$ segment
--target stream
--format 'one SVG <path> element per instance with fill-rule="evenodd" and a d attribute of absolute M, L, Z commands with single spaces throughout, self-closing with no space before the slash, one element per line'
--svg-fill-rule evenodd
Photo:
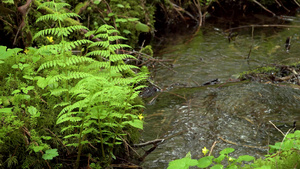
<path fill-rule="evenodd" d="M 156 149 L 145 158 L 142 167 L 146 169 L 160 169 L 167 168 L 169 162 L 176 159 L 183 158 L 189 151 L 195 159 L 203 158 L 202 147 L 210 148 L 216 140 L 212 154 L 216 156 L 223 149 L 229 147 L 236 149 L 230 156 L 236 157 L 243 155 L 252 155 L 256 157 L 261 157 L 268 153 L 268 145 L 277 141 L 281 141 L 283 137 L 279 131 L 274 128 L 270 121 L 285 133 L 293 126 L 293 121 L 300 121 L 300 91 L 284 84 L 275 84 L 252 82 L 235 82 L 241 72 L 252 70 L 258 67 L 273 64 L 286 64 L 300 61 L 300 41 L 299 28 L 278 28 L 274 27 L 264 28 L 252 27 L 235 30 L 238 35 L 229 42 L 226 34 L 222 25 L 211 24 L 208 22 L 193 39 L 190 35 L 178 35 L 160 51 L 158 57 L 162 59 L 172 59 L 172 63 L 164 62 L 158 65 L 152 70 L 153 82 L 164 90 L 145 100 L 147 104 L 144 112 L 145 118 L 144 130 L 141 137 L 145 141 L 165 138 L 164 142 L 158 145 Z M 292 44 L 288 53 L 285 48 L 286 38 L 291 36 Z M 202 84 L 217 79 L 221 82 L 217 84 L 203 86 Z M 294 18 L 293 22 L 289 25 L 298 25 L 300 18 Z M 145 151 L 153 146 L 144 147 Z M 249 51 L 252 45 L 250 56 Z"/>

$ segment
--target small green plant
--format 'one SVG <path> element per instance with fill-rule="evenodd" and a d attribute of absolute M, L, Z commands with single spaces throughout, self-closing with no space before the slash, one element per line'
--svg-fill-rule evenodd
<path fill-rule="evenodd" d="M 246 155 L 240 156 L 236 159 L 232 157 L 229 156 L 229 153 L 236 151 L 232 148 L 224 148 L 220 153 L 219 157 L 210 156 L 206 156 L 199 159 L 200 160 L 191 159 L 191 154 L 189 153 L 185 156 L 187 157 L 177 160 L 175 160 L 169 163 L 169 165 L 168 169 L 187 169 L 191 166 L 196 166 L 199 168 L 206 168 L 211 166 L 211 169 L 222 169 L 225 167 L 223 163 L 223 162 L 226 158 L 227 165 L 226 167 L 227 169 L 231 169 L 240 168 L 243 164 L 243 162 L 247 162 L 252 161 L 255 159 L 253 156 Z M 208 151 L 205 147 L 202 151 L 205 156 Z"/>
<path fill-rule="evenodd" d="M 270 145 L 270 149 L 271 155 L 266 155 L 265 159 L 256 159 L 252 156 L 246 155 L 239 156 L 238 158 L 234 158 L 229 156 L 230 153 L 234 152 L 234 148 L 226 148 L 221 151 L 219 157 L 209 156 L 205 156 L 208 152 L 205 146 L 202 151 L 205 157 L 203 157 L 198 160 L 191 158 L 191 153 L 189 152 L 184 158 L 175 160 L 169 163 L 168 169 L 187 169 L 192 166 L 196 166 L 199 168 L 206 168 L 210 167 L 210 169 L 221 169 L 225 168 L 230 169 L 235 169 L 239 168 L 250 169 L 254 168 L 257 169 L 262 169 L 295 168 L 299 168 L 300 160 L 300 130 L 297 130 L 293 133 L 287 134 L 282 142 L 278 142 L 274 145 Z M 244 162 L 250 162 L 253 161 L 253 164 L 244 164 Z M 226 158 L 226 162 L 224 161 Z"/>

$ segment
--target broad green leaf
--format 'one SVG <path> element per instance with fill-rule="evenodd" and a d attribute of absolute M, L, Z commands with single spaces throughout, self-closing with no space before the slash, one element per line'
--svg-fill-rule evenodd
<path fill-rule="evenodd" d="M 196 166 L 198 164 L 197 160 L 193 159 L 191 159 L 191 154 L 189 153 L 191 152 L 187 153 L 186 157 L 182 158 L 183 159 L 178 159 L 170 162 L 168 168 L 166 169 L 189 169 L 190 166 Z"/>
<path fill-rule="evenodd" d="M 258 167 L 254 169 L 271 169 L 273 167 L 269 166 L 263 165 L 265 166 Z"/>
<path fill-rule="evenodd" d="M 137 18 L 127 18 L 127 20 L 132 22 L 140 20 Z"/>
<path fill-rule="evenodd" d="M 124 5 L 121 4 L 117 4 L 117 7 L 122 8 L 124 8 Z"/>
<path fill-rule="evenodd" d="M 149 32 L 150 30 L 150 28 L 146 25 L 140 22 L 138 22 L 135 27 L 137 31 L 145 32 Z"/>
<path fill-rule="evenodd" d="M 0 113 L 11 113 L 12 112 L 12 108 L 1 108 L 0 111 Z"/>
<path fill-rule="evenodd" d="M 45 160 L 51 160 L 55 157 L 59 156 L 58 151 L 57 153 L 57 149 L 48 149 L 50 150 L 46 150 L 45 153 L 46 154 L 43 154 L 42 158 Z"/>
<path fill-rule="evenodd" d="M 251 161 L 256 159 L 252 156 L 248 155 L 241 155 L 243 156 L 239 156 L 237 160 L 237 162 L 247 161 Z"/>
<path fill-rule="evenodd" d="M 220 153 L 221 154 L 225 154 L 226 155 L 236 150 L 232 148 L 227 148 L 223 149 Z"/>
<path fill-rule="evenodd" d="M 143 121 L 136 119 L 132 120 L 134 121 L 126 121 L 121 124 L 123 125 L 127 125 L 125 124 L 131 125 L 131 126 L 139 129 L 143 129 Z"/>
<path fill-rule="evenodd" d="M 122 31 L 126 34 L 130 34 L 132 32 L 130 31 L 125 29 Z"/>
<path fill-rule="evenodd" d="M 227 167 L 227 169 L 237 169 L 239 168 L 235 165 L 234 165 Z"/>
<path fill-rule="evenodd" d="M 222 153 L 219 157 L 214 159 L 215 162 L 220 163 L 223 161 L 226 156 L 223 154 Z"/>
<path fill-rule="evenodd" d="M 211 156 L 208 156 L 204 157 L 198 160 L 198 165 L 196 165 L 200 168 L 205 168 L 211 165 L 212 163 L 212 159 L 215 157 Z"/>
<path fill-rule="evenodd" d="M 215 165 L 209 169 L 223 169 L 224 167 L 224 166 L 220 164 L 216 164 L 218 165 Z"/>

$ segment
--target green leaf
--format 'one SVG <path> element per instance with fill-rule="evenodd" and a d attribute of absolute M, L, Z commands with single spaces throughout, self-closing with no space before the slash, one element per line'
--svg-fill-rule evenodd
<path fill-rule="evenodd" d="M 140 19 L 136 18 L 127 18 L 127 20 L 131 22 L 138 21 Z"/>
<path fill-rule="evenodd" d="M 208 156 L 204 157 L 198 160 L 198 165 L 196 165 L 200 168 L 205 168 L 211 165 L 212 163 L 212 159 L 215 157 L 211 156 Z"/>
<path fill-rule="evenodd" d="M 43 89 L 48 85 L 48 79 L 41 77 L 39 77 L 37 83 L 38 87 L 39 87 Z"/>
<path fill-rule="evenodd" d="M 50 140 L 51 138 L 51 136 L 41 136 L 42 139 L 46 140 Z"/>
<path fill-rule="evenodd" d="M 190 166 L 196 166 L 198 164 L 197 160 L 193 159 L 191 159 L 191 154 L 189 153 L 191 152 L 187 153 L 186 157 L 182 158 L 183 159 L 178 159 L 170 162 L 168 168 L 166 169 L 189 169 Z"/>
<path fill-rule="evenodd" d="M 233 165 L 228 167 L 226 168 L 228 169 L 238 169 L 237 165 Z"/>
<path fill-rule="evenodd" d="M 50 150 L 46 150 L 45 154 L 43 154 L 42 158 L 45 160 L 51 160 L 55 157 L 59 156 L 58 151 L 57 153 L 57 149 L 48 149 Z"/>
<path fill-rule="evenodd" d="M 29 106 L 28 109 L 28 111 L 32 117 L 33 116 L 36 115 L 38 111 L 37 110 L 34 106 Z"/>
<path fill-rule="evenodd" d="M 116 19 L 115 22 L 122 22 L 123 23 L 128 22 L 127 19 L 119 18 L 120 19 Z"/>
<path fill-rule="evenodd" d="M 220 153 L 221 154 L 225 154 L 226 155 L 236 150 L 232 148 L 227 148 L 223 149 Z"/>
<path fill-rule="evenodd" d="M 14 90 L 11 94 L 13 95 L 21 92 L 21 91 L 17 89 L 18 90 Z"/>
<path fill-rule="evenodd" d="M 12 108 L 1 108 L 0 111 L 0 113 L 11 113 L 12 112 Z"/>
<path fill-rule="evenodd" d="M 121 4 L 117 4 L 117 7 L 122 8 L 124 8 L 124 5 Z"/>
<path fill-rule="evenodd" d="M 265 166 L 258 167 L 254 169 L 271 169 L 273 167 L 269 166 L 263 165 Z"/>
<path fill-rule="evenodd" d="M 145 32 L 149 32 L 150 30 L 150 28 L 146 25 L 140 22 L 138 22 L 135 27 L 137 31 Z"/>
<path fill-rule="evenodd" d="M 209 169 L 223 169 L 224 166 L 220 164 L 216 164 L 218 165 L 215 165 Z"/>
<path fill-rule="evenodd" d="M 143 121 L 136 119 L 132 120 L 134 121 L 126 121 L 122 122 L 122 125 L 127 125 L 125 124 L 131 125 L 131 126 L 139 129 L 143 129 Z"/>
<path fill-rule="evenodd" d="M 248 155 L 241 155 L 243 156 L 239 156 L 237 160 L 237 162 L 248 161 L 256 160 L 255 159 L 255 157 Z"/>
<path fill-rule="evenodd" d="M 131 31 L 125 29 L 124 28 L 123 33 L 127 34 L 131 34 Z"/>
<path fill-rule="evenodd" d="M 214 159 L 215 162 L 217 163 L 221 163 L 224 159 L 226 156 L 223 154 L 222 153 L 219 157 Z"/>
<path fill-rule="evenodd" d="M 14 4 L 14 0 L 3 0 L 3 3 L 12 4 Z"/>

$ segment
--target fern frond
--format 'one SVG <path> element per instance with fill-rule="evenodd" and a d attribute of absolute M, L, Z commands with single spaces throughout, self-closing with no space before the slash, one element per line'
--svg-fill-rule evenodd
<path fill-rule="evenodd" d="M 110 54 L 110 52 L 106 50 L 96 50 L 98 51 L 94 51 L 87 53 L 89 54 L 84 55 L 87 57 L 92 56 L 101 56 L 107 58 L 109 58 Z"/>
<path fill-rule="evenodd" d="M 73 128 L 79 128 L 81 126 L 76 125 L 78 126 L 70 125 L 61 129 L 61 133 L 62 133 L 67 130 L 71 130 L 69 129 L 73 130 Z"/>
<path fill-rule="evenodd" d="M 76 56 L 72 55 L 74 56 L 70 57 L 65 60 L 60 59 L 56 60 L 52 60 L 42 64 L 37 71 L 39 72 L 40 71 L 44 69 L 58 66 L 63 67 L 64 67 L 77 64 L 80 63 L 86 62 L 89 63 L 95 62 L 95 60 L 87 57 L 81 56 Z"/>
<path fill-rule="evenodd" d="M 90 69 L 94 69 L 109 68 L 110 67 L 110 63 L 108 62 L 94 62 L 90 64 L 90 66 L 89 64 L 87 68 Z"/>
<path fill-rule="evenodd" d="M 39 72 L 40 71 L 47 68 L 56 67 L 58 65 L 64 67 L 65 67 L 65 62 L 64 64 L 63 60 L 52 60 L 47 62 L 42 64 L 37 71 Z"/>
<path fill-rule="evenodd" d="M 83 44 L 87 44 L 92 43 L 92 41 L 84 39 L 82 40 L 78 40 L 70 42 L 66 42 L 64 48 L 66 51 L 69 51 L 77 47 L 78 46 L 82 46 Z"/>
<path fill-rule="evenodd" d="M 60 20 L 58 21 L 63 21 L 68 18 L 75 17 L 81 18 L 78 14 L 74 13 L 56 13 L 58 12 L 51 14 L 47 14 L 39 17 L 36 21 L 37 22 L 44 21 L 48 21 L 50 20 L 55 21 Z"/>
<path fill-rule="evenodd" d="M 127 38 L 120 36 L 109 36 L 108 39 L 110 41 L 114 41 L 122 39 L 123 40 L 127 40 Z M 128 45 L 127 44 L 127 46 L 128 46 Z M 129 47 L 130 47 L 130 46 L 129 45 Z"/>
<path fill-rule="evenodd" d="M 132 59 L 136 59 L 134 56 L 126 54 L 111 54 L 111 55 L 109 59 L 113 62 L 119 61 L 125 59 L 131 58 Z"/>
<path fill-rule="evenodd" d="M 62 36 L 66 37 L 68 36 L 75 31 L 80 31 L 78 30 L 84 29 L 88 30 L 88 28 L 84 26 L 79 25 L 75 25 L 73 26 L 58 28 L 59 32 L 58 31 L 58 36 Z"/>
<path fill-rule="evenodd" d="M 139 68 L 137 66 L 129 65 L 117 65 L 115 66 L 111 66 L 111 69 L 116 72 L 121 72 L 125 70 L 131 70 L 129 69 Z"/>
<path fill-rule="evenodd" d="M 95 47 L 95 46 L 107 48 L 110 44 L 109 41 L 98 41 L 100 42 L 95 42 L 88 46 L 88 48 Z"/>
<path fill-rule="evenodd" d="M 107 29 L 107 32 L 109 35 L 114 34 L 119 34 L 119 30 L 118 32 L 113 26 L 112 29 Z"/>
<path fill-rule="evenodd" d="M 64 78 L 67 80 L 74 79 L 78 79 L 87 77 L 94 76 L 88 73 L 82 72 L 77 72 L 71 71 L 73 72 L 68 72 L 67 76 Z"/>
<path fill-rule="evenodd" d="M 95 35 L 95 37 L 93 38 L 105 39 L 103 40 L 108 39 L 109 35 L 104 33 L 100 34 Z"/>
<path fill-rule="evenodd" d="M 64 27 L 60 28 L 50 28 L 43 30 L 42 30 L 38 32 L 34 35 L 33 39 L 35 39 L 40 36 L 52 35 L 55 36 L 63 36 L 65 37 L 69 35 L 75 31 L 79 31 L 81 29 L 87 29 L 87 27 L 79 25 L 75 25 L 75 26 Z"/>
<path fill-rule="evenodd" d="M 113 44 L 108 47 L 109 50 L 114 51 L 118 49 L 125 48 L 130 48 L 130 46 L 125 44 Z"/>
<path fill-rule="evenodd" d="M 63 107 L 66 106 L 70 104 L 70 102 L 63 102 L 58 104 L 57 104 L 53 107 L 55 108 L 59 106 Z"/>
<path fill-rule="evenodd" d="M 69 139 L 67 138 L 74 137 L 79 138 L 80 136 L 80 134 L 71 134 L 66 136 L 65 135 L 64 139 Z M 81 143 L 82 145 L 82 142 Z"/>
<path fill-rule="evenodd" d="M 63 119 L 67 117 L 69 115 L 65 112 L 70 112 L 75 109 L 77 108 L 81 108 L 87 105 L 88 105 L 85 100 L 81 100 L 76 102 L 75 103 L 64 108 L 63 108 L 57 117 L 58 117 L 58 121 L 59 119 Z M 79 112 L 75 112 L 76 114 Z"/>
<path fill-rule="evenodd" d="M 73 56 L 75 55 L 72 56 L 68 58 L 67 59 L 65 62 L 65 63 L 67 66 L 74 65 L 79 63 L 83 63 L 85 62 L 89 63 L 96 62 L 94 59 L 83 56 Z"/>
<path fill-rule="evenodd" d="M 59 33 L 60 28 L 47 28 L 49 29 L 45 29 L 38 32 L 34 35 L 33 39 L 36 39 L 37 37 L 49 35 L 57 36 L 60 32 Z"/>
<path fill-rule="evenodd" d="M 52 93 L 49 95 L 60 96 L 63 92 L 67 92 L 69 90 L 67 89 L 56 89 L 49 91 Z"/>
<path fill-rule="evenodd" d="M 51 2 L 44 2 L 40 5 L 39 5 L 37 9 L 39 9 L 45 7 L 51 8 L 56 10 L 57 11 L 58 11 L 63 8 L 66 7 L 72 6 L 67 3 L 56 3 L 53 1 L 49 1 Z"/>

